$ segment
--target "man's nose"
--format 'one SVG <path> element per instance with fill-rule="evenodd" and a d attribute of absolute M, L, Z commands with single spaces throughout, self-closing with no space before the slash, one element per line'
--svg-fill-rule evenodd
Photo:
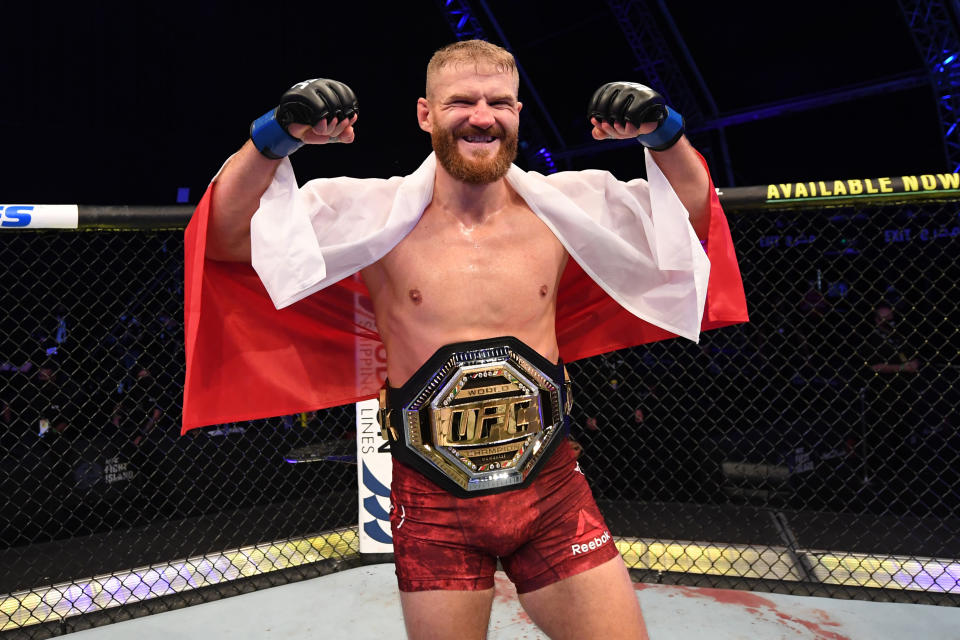
<path fill-rule="evenodd" d="M 493 111 L 489 105 L 481 101 L 474 108 L 471 114 L 470 120 L 470 124 L 479 128 L 487 128 L 493 125 L 495 121 Z"/>

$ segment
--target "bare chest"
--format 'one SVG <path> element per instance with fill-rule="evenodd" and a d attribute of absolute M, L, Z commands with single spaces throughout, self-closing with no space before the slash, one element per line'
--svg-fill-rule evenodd
<path fill-rule="evenodd" d="M 489 332 L 522 332 L 524 325 L 541 322 L 545 314 L 553 314 L 557 286 L 566 255 L 564 248 L 545 224 L 525 206 L 498 213 L 494 219 L 469 226 L 440 212 L 428 210 L 413 231 L 381 261 L 384 279 L 380 292 L 373 292 L 375 305 L 391 316 L 393 324 L 413 324 L 445 333 L 451 330 Z M 391 300 L 389 305 L 377 305 L 377 297 Z"/>

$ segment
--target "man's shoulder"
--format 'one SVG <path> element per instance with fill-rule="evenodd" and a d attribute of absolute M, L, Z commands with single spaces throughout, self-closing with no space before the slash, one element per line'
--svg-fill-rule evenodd
<path fill-rule="evenodd" d="M 537 171 L 528 171 L 514 167 L 524 180 L 544 180 L 552 182 L 561 182 L 568 181 L 589 180 L 599 178 L 605 179 L 614 177 L 612 173 L 606 170 L 596 169 L 584 169 L 560 171 L 545 174 Z"/>
<path fill-rule="evenodd" d="M 325 177 L 319 177 L 311 179 L 304 185 L 324 185 L 343 186 L 353 188 L 361 188 L 373 190 L 380 189 L 397 189 L 402 183 L 430 180 L 432 185 L 433 169 L 432 155 L 430 156 L 414 171 L 408 174 L 385 177 L 374 176 L 368 177 L 343 176 Z"/>
<path fill-rule="evenodd" d="M 374 189 L 393 184 L 398 185 L 405 180 L 405 176 L 392 176 L 388 178 L 372 177 L 334 176 L 336 177 L 321 177 L 313 178 L 306 182 L 304 186 L 311 185 L 326 185 L 345 186 L 353 188 L 363 188 Z"/>
<path fill-rule="evenodd" d="M 542 174 L 533 171 L 524 173 L 524 179 L 541 181 L 557 188 L 562 189 L 568 186 L 577 187 L 587 185 L 601 186 L 614 183 L 623 184 L 611 171 L 600 169 L 565 170 L 547 174 Z"/>
<path fill-rule="evenodd" d="M 377 178 L 373 177 L 361 178 L 346 176 L 339 177 L 315 178 L 302 185 L 301 191 L 329 205 L 332 209 L 343 213 L 351 211 L 356 207 L 371 208 L 380 208 L 388 206 L 397 196 L 406 181 L 404 177 Z"/>
<path fill-rule="evenodd" d="M 600 195 L 608 192 L 612 189 L 617 190 L 630 185 L 619 180 L 610 171 L 598 169 L 585 169 L 579 170 L 562 171 L 550 174 L 544 174 L 534 171 L 519 171 L 511 176 L 511 180 L 515 185 L 539 188 L 551 188 L 568 197 L 575 197 L 589 194 Z"/>

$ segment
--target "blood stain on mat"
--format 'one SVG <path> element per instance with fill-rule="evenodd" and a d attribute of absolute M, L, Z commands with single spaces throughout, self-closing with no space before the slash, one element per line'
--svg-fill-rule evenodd
<path fill-rule="evenodd" d="M 753 614 L 761 616 L 768 611 L 774 614 L 781 622 L 799 625 L 816 634 L 816 640 L 850 640 L 850 638 L 822 628 L 822 626 L 840 626 L 840 623 L 830 620 L 826 613 L 820 610 L 815 610 L 814 615 L 819 618 L 819 622 L 800 619 L 780 610 L 774 601 L 749 592 L 721 589 L 701 589 L 683 586 L 670 587 L 684 596 L 712 600 L 721 604 L 741 606 Z"/>
<path fill-rule="evenodd" d="M 515 585 L 507 578 L 499 573 L 495 575 L 495 584 L 494 601 L 512 607 L 517 607 L 518 611 L 514 617 L 512 622 L 521 622 L 533 625 L 533 621 L 519 605 Z"/>

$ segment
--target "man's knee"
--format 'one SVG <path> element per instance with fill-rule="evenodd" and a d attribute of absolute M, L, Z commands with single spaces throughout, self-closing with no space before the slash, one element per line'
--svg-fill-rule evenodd
<path fill-rule="evenodd" d="M 482 640 L 486 635 L 494 593 L 494 588 L 483 590 L 444 590 L 405 592 L 401 591 L 400 595 L 407 635 L 412 640 L 428 640 L 452 638 L 475 639 Z"/>

